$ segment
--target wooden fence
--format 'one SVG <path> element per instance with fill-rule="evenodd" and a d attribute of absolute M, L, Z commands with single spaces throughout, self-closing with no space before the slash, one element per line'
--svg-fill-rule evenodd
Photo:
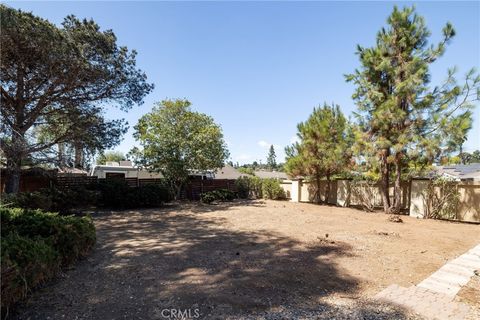
<path fill-rule="evenodd" d="M 236 191 L 235 180 L 229 179 L 215 179 L 213 180 L 193 180 L 184 187 L 180 194 L 181 199 L 200 200 L 200 193 L 221 189 L 227 189 L 232 191 Z M 61 177 L 57 177 L 54 184 L 60 189 L 67 189 L 90 186 L 98 184 L 98 183 L 107 180 L 94 176 L 65 176 Z M 124 181 L 131 187 L 136 187 L 151 184 L 161 184 L 165 181 L 161 179 L 149 178 L 142 179 L 136 178 L 125 178 Z"/>

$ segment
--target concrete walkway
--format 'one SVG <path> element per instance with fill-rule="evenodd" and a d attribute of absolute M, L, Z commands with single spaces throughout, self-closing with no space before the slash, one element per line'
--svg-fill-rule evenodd
<path fill-rule="evenodd" d="M 450 261 L 434 273 L 417 285 L 407 288 L 401 287 L 397 285 L 391 285 L 376 295 L 374 298 L 399 305 L 411 310 L 428 319 L 453 319 L 464 320 L 471 308 L 466 304 L 453 300 L 462 287 L 467 284 L 473 275 L 475 270 L 480 270 L 480 244 L 466 253 L 455 259 Z"/>

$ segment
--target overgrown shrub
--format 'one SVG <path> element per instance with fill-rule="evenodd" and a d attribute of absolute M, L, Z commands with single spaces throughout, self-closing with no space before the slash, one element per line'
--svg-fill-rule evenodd
<path fill-rule="evenodd" d="M 46 211 L 52 211 L 64 214 L 72 213 L 73 210 L 83 207 L 95 205 L 97 201 L 97 192 L 80 187 L 75 189 L 60 190 L 59 188 L 51 187 L 32 192 L 23 192 L 15 194 L 2 194 L 1 199 L 2 206 L 9 207 L 16 207 L 28 209 L 40 209 Z"/>
<path fill-rule="evenodd" d="M 55 213 L 50 213 L 39 210 L 0 207 L 1 225 L 1 259 L 2 297 L 1 302 L 2 310 L 8 309 L 12 304 L 26 296 L 31 289 L 55 275 L 61 267 L 69 266 L 79 258 L 85 256 L 90 250 L 96 241 L 95 228 L 90 217 L 61 216 Z"/>
<path fill-rule="evenodd" d="M 201 201 L 204 203 L 208 203 L 209 204 L 215 201 L 231 201 L 235 199 L 236 197 L 236 193 L 230 190 L 226 189 L 217 189 L 219 190 L 215 190 L 203 193 L 200 196 Z"/>
<path fill-rule="evenodd" d="M 262 184 L 262 189 L 263 197 L 266 199 L 271 199 L 275 200 L 286 199 L 286 195 L 284 190 L 281 186 L 279 181 L 277 179 L 271 178 L 266 178 L 268 179 L 263 179 Z"/>
<path fill-rule="evenodd" d="M 242 176 L 236 180 L 236 185 L 239 197 L 244 199 L 249 198 L 262 198 L 263 194 L 262 183 L 262 179 L 256 176 Z"/>
<path fill-rule="evenodd" d="M 460 196 L 457 184 L 453 179 L 442 177 L 436 177 L 430 180 L 426 189 L 426 213 L 423 218 L 438 219 L 455 219 L 457 216 L 457 212 Z"/>
<path fill-rule="evenodd" d="M 124 180 L 111 180 L 110 181 L 106 181 L 99 184 L 100 198 L 99 205 L 104 207 L 113 208 L 130 208 L 157 207 L 172 199 L 169 190 L 166 186 L 157 184 L 150 184 L 137 187 L 129 187 Z"/>

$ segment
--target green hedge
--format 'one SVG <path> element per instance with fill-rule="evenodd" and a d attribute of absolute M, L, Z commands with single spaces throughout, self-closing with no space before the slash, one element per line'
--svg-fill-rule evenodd
<path fill-rule="evenodd" d="M 51 278 L 63 267 L 71 265 L 78 259 L 88 254 L 96 240 L 95 228 L 90 217 L 59 216 L 58 214 L 26 209 L 0 207 L 1 223 L 1 267 L 2 287 L 1 304 L 3 312 L 16 302 L 25 297 L 31 289 Z"/>
<path fill-rule="evenodd" d="M 100 196 L 98 204 L 100 206 L 111 208 L 134 208 L 157 207 L 167 202 L 172 200 L 171 194 L 169 190 L 166 186 L 157 184 L 149 184 L 137 187 L 129 187 L 124 181 L 118 180 L 113 180 L 111 181 L 107 181 L 100 183 L 98 188 Z"/>
<path fill-rule="evenodd" d="M 231 201 L 235 199 L 237 197 L 235 192 L 232 191 L 227 189 L 217 189 L 219 190 L 215 190 L 203 193 L 200 195 L 200 199 L 203 203 L 207 203 L 209 204 L 215 201 Z"/>
<path fill-rule="evenodd" d="M 63 190 L 53 187 L 48 188 L 33 192 L 25 192 L 14 194 L 1 194 L 1 205 L 9 207 L 16 207 L 28 209 L 38 209 L 68 214 L 76 212 L 79 208 L 94 207 L 104 207 L 117 209 L 126 208 L 134 208 L 157 207 L 172 199 L 169 189 L 165 185 L 152 184 L 136 187 L 130 187 L 123 181 L 112 180 L 99 183 L 98 185 L 92 185 L 87 188 L 81 187 Z"/>
<path fill-rule="evenodd" d="M 238 196 L 241 198 L 261 198 L 278 200 L 287 198 L 285 192 L 281 186 L 279 180 L 271 178 L 262 179 L 254 176 L 254 177 L 243 176 L 236 180 L 236 185 L 238 192 Z"/>

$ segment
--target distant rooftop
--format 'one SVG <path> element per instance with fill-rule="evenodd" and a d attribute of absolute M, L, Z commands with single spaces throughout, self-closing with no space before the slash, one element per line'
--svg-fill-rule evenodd
<path fill-rule="evenodd" d="M 472 163 L 474 164 L 462 165 L 455 165 L 439 166 L 434 169 L 440 174 L 447 175 L 457 179 L 463 180 L 467 180 L 480 181 L 480 163 Z"/>

